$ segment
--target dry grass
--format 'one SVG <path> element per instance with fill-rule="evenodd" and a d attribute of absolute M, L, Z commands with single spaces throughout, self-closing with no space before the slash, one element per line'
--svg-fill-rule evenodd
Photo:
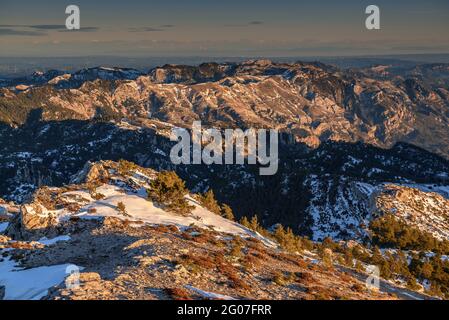
<path fill-rule="evenodd" d="M 225 276 L 228 278 L 230 287 L 244 292 L 250 290 L 251 288 L 242 278 L 241 280 L 240 274 L 238 269 L 232 265 L 228 263 L 225 263 L 220 266 L 220 272 Z"/>
<path fill-rule="evenodd" d="M 273 273 L 272 282 L 273 282 L 280 286 L 286 286 L 291 284 L 297 281 L 297 278 L 295 273 L 289 272 L 283 272 L 278 270 Z"/>
<path fill-rule="evenodd" d="M 360 283 L 356 283 L 351 286 L 351 290 L 358 292 L 360 292 L 361 293 L 366 291 L 366 287 L 364 286 Z"/>
<path fill-rule="evenodd" d="M 214 246 L 218 248 L 223 248 L 227 245 L 226 244 L 223 240 L 219 239 L 213 232 L 210 232 L 206 230 L 196 231 L 194 231 L 188 230 L 190 231 L 185 231 L 181 233 L 181 237 L 185 240 L 194 242 L 198 244 L 209 244 Z M 193 231 L 199 234 L 196 234 L 192 235 Z"/>
<path fill-rule="evenodd" d="M 296 277 L 296 281 L 299 283 L 304 284 L 310 283 L 314 281 L 314 277 L 313 277 L 312 273 L 308 272 L 297 272 L 295 273 Z"/>
<path fill-rule="evenodd" d="M 251 288 L 249 284 L 248 284 L 236 274 L 234 273 L 229 273 L 231 274 L 226 274 L 227 277 L 230 282 L 230 287 L 244 292 L 247 291 L 249 291 Z"/>
<path fill-rule="evenodd" d="M 97 200 L 101 200 L 105 198 L 105 195 L 104 195 L 100 193 L 94 193 L 92 194 L 91 195 L 91 196 L 93 199 L 99 201 Z"/>
<path fill-rule="evenodd" d="M 177 300 L 192 300 L 192 298 L 190 294 L 186 289 L 177 287 L 178 288 L 166 288 L 164 289 L 168 296 L 169 295 L 172 299 Z"/>
<path fill-rule="evenodd" d="M 92 214 L 97 213 L 97 209 L 95 208 L 89 208 L 88 211 L 89 214 Z"/>
<path fill-rule="evenodd" d="M 209 255 L 196 255 L 189 253 L 181 256 L 179 261 L 178 259 L 178 264 L 181 264 L 189 270 L 192 271 L 200 271 L 197 269 L 202 269 L 211 270 L 216 269 L 217 265 L 216 261 Z"/>
<path fill-rule="evenodd" d="M 195 236 L 194 235 L 192 240 L 197 243 L 202 244 L 211 243 L 213 244 L 215 240 L 214 236 L 208 233 L 202 233 L 200 234 Z"/>
<path fill-rule="evenodd" d="M 215 252 L 217 253 L 209 254 L 200 253 L 194 254 L 191 253 L 180 256 L 182 257 L 176 262 L 182 265 L 191 272 L 196 273 L 201 272 L 206 270 L 211 271 L 215 271 L 221 274 L 227 278 L 229 282 L 230 287 L 238 290 L 245 291 L 250 290 L 250 286 L 241 278 L 239 270 L 234 266 L 230 263 L 226 261 L 225 255 L 221 252 Z"/>
<path fill-rule="evenodd" d="M 81 208 L 82 207 L 78 204 L 74 203 L 71 203 L 67 205 L 66 209 L 71 212 L 75 213 L 78 212 Z"/>
<path fill-rule="evenodd" d="M 164 225 L 158 225 L 151 228 L 151 229 L 157 232 L 162 233 L 168 233 L 170 232 L 170 228 L 168 226 Z"/>
<path fill-rule="evenodd" d="M 252 251 L 249 251 L 247 255 L 245 255 L 245 257 L 243 261 L 243 265 L 245 268 L 246 269 L 254 269 L 260 267 L 262 264 L 262 262 L 260 258 L 260 254 L 256 252 Z"/>

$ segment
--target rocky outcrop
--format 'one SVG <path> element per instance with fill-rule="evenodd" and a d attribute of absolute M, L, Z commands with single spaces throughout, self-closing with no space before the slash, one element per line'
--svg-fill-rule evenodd
<path fill-rule="evenodd" d="M 385 213 L 389 213 L 411 225 L 417 227 L 421 230 L 431 234 L 435 237 L 441 240 L 447 240 L 449 237 L 449 199 L 436 192 L 428 189 L 425 191 L 419 190 L 419 184 L 414 188 L 405 186 L 387 185 L 382 192 L 377 198 L 376 204 L 379 211 Z"/>
<path fill-rule="evenodd" d="M 308 209 L 309 214 L 313 217 L 314 221 L 312 227 L 314 240 L 319 240 L 329 236 L 335 239 L 343 239 L 347 240 L 362 239 L 368 236 L 367 229 L 371 220 L 386 214 L 391 214 L 409 225 L 431 234 L 438 239 L 449 239 L 449 198 L 447 192 L 449 186 L 433 186 L 416 184 L 412 186 L 384 183 L 370 184 L 342 179 L 338 181 L 321 181 L 314 178 L 309 181 L 313 189 L 314 196 Z"/>
<path fill-rule="evenodd" d="M 103 166 L 101 162 L 93 163 L 87 162 L 82 170 L 72 177 L 70 182 L 74 184 L 89 183 L 97 182 L 102 181 L 106 181 L 109 177 L 109 173 L 107 169 Z"/>
<path fill-rule="evenodd" d="M 20 213 L 14 216 L 7 228 L 6 233 L 8 235 L 20 239 L 39 238 L 43 236 L 50 236 L 56 232 L 51 232 L 52 228 L 57 226 L 58 222 L 55 216 L 48 212 L 44 206 L 38 202 L 33 202 L 33 203 L 21 206 Z"/>
<path fill-rule="evenodd" d="M 0 244 L 2 244 L 6 243 L 12 239 L 8 237 L 0 234 Z"/>

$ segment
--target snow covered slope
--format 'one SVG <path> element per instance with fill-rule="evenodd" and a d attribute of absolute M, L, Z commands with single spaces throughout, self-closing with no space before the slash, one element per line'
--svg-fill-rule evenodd
<path fill-rule="evenodd" d="M 86 184 L 70 186 L 69 190 L 62 188 L 44 188 L 39 191 L 33 202 L 22 207 L 22 212 L 26 216 L 25 221 L 32 221 L 31 225 L 35 230 L 39 226 L 55 226 L 75 218 L 88 219 L 101 219 L 105 217 L 113 217 L 128 221 L 134 225 L 174 225 L 181 229 L 194 226 L 201 228 L 244 237 L 252 237 L 262 241 L 267 245 L 276 247 L 275 243 L 244 227 L 238 223 L 224 218 L 202 207 L 192 195 L 187 195 L 186 199 L 194 208 L 190 214 L 182 215 L 167 211 L 156 205 L 148 199 L 147 191 L 149 181 L 154 178 L 155 172 L 147 169 L 136 169 L 124 174 L 118 173 L 116 163 L 108 161 L 98 163 L 90 166 L 73 178 L 77 181 L 96 178 L 98 174 L 108 174 L 108 181 L 96 186 L 93 193 Z M 62 205 L 49 204 L 41 199 L 57 198 L 56 202 Z M 126 213 L 121 212 L 118 208 L 119 203 L 123 204 L 126 209 Z"/>
<path fill-rule="evenodd" d="M 50 287 L 57 285 L 64 281 L 69 272 L 74 266 L 69 264 L 37 267 L 38 268 L 25 269 L 16 267 L 16 262 L 9 259 L 0 261 L 0 287 L 4 286 L 5 290 L 3 300 L 38 300 L 47 295 Z"/>

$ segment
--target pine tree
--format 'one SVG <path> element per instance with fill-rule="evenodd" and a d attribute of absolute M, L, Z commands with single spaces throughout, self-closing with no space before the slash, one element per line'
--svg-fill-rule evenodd
<path fill-rule="evenodd" d="M 329 269 L 333 269 L 333 253 L 331 249 L 327 248 L 325 248 L 321 253 L 322 262 L 325 267 Z"/>
<path fill-rule="evenodd" d="M 118 173 L 125 176 L 130 174 L 131 171 L 136 169 L 137 167 L 137 165 L 132 162 L 126 160 L 120 159 L 118 163 Z"/>
<path fill-rule="evenodd" d="M 420 288 L 418 284 L 417 283 L 416 278 L 412 276 L 407 279 L 407 288 L 411 289 L 412 290 L 416 290 Z"/>
<path fill-rule="evenodd" d="M 281 224 L 277 224 L 273 235 L 278 242 L 280 243 L 284 238 L 286 233 L 284 228 Z"/>
<path fill-rule="evenodd" d="M 194 207 L 189 204 L 185 197 L 188 193 L 185 183 L 174 171 L 163 171 L 158 174 L 156 178 L 150 182 L 150 187 L 148 190 L 148 198 L 152 201 L 164 206 L 167 210 L 181 214 L 189 214 Z"/>
<path fill-rule="evenodd" d="M 371 264 L 376 265 L 381 265 L 384 260 L 384 259 L 380 250 L 378 246 L 375 246 L 373 250 L 373 252 L 370 260 Z"/>
<path fill-rule="evenodd" d="M 231 207 L 226 204 L 223 204 L 221 208 L 221 215 L 225 218 L 229 220 L 234 220 L 234 215 L 232 210 Z"/>
<path fill-rule="evenodd" d="M 295 235 L 292 230 L 291 228 L 284 229 L 284 227 L 280 224 L 278 224 L 272 235 L 282 248 L 287 251 L 294 253 L 301 251 L 302 251 L 303 247 L 303 242 L 301 238 L 301 237 Z"/>
<path fill-rule="evenodd" d="M 358 260 L 357 260 L 355 264 L 355 269 L 359 272 L 363 272 L 365 271 L 362 263 Z"/>
<path fill-rule="evenodd" d="M 122 202 L 118 202 L 117 207 L 117 209 L 121 215 L 127 216 L 131 216 L 127 213 L 125 204 Z"/>
<path fill-rule="evenodd" d="M 202 206 L 206 208 L 212 212 L 216 214 L 220 214 L 221 210 L 221 209 L 217 201 L 216 201 L 214 193 L 212 189 L 209 189 L 208 191 L 201 196 L 200 197 L 200 202 Z"/>
<path fill-rule="evenodd" d="M 235 237 L 232 241 L 231 243 L 231 247 L 230 256 L 237 258 L 241 257 L 242 255 L 243 244 L 240 238 L 239 237 Z"/>
<path fill-rule="evenodd" d="M 434 281 L 432 281 L 430 285 L 430 287 L 428 291 L 426 292 L 430 295 L 434 296 L 443 297 L 444 299 L 444 294 L 441 289 L 441 285 Z"/>
<path fill-rule="evenodd" d="M 433 271 L 433 266 L 428 262 L 424 262 L 422 266 L 421 267 L 421 277 L 425 279 L 430 279 L 432 277 Z"/>
<path fill-rule="evenodd" d="M 247 228 L 250 228 L 250 223 L 247 218 L 246 216 L 245 216 L 241 218 L 239 222 L 241 225 Z"/>
<path fill-rule="evenodd" d="M 349 267 L 353 267 L 354 265 L 353 261 L 354 257 L 353 258 L 352 250 L 350 248 L 346 248 L 344 252 L 344 261 L 345 265 Z"/>
<path fill-rule="evenodd" d="M 252 230 L 257 232 L 260 228 L 260 227 L 257 215 L 255 215 L 251 218 L 250 223 L 250 229 L 252 229 Z"/>

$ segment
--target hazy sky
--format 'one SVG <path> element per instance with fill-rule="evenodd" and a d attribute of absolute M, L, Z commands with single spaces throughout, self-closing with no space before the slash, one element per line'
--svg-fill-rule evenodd
<path fill-rule="evenodd" d="M 68 0 L 0 0 L 0 56 L 64 56 L 117 55 L 131 57 L 154 56 L 285 56 L 390 54 L 421 53 L 449 53 L 449 0 L 443 0 L 388 0 L 311 0 L 307 1 L 295 0 L 178 0 L 145 0 Z M 65 9 L 70 3 L 80 6 L 82 31 L 66 31 L 64 27 L 66 16 Z M 365 29 L 365 7 L 371 4 L 379 5 L 381 12 L 381 30 L 370 31 Z"/>

